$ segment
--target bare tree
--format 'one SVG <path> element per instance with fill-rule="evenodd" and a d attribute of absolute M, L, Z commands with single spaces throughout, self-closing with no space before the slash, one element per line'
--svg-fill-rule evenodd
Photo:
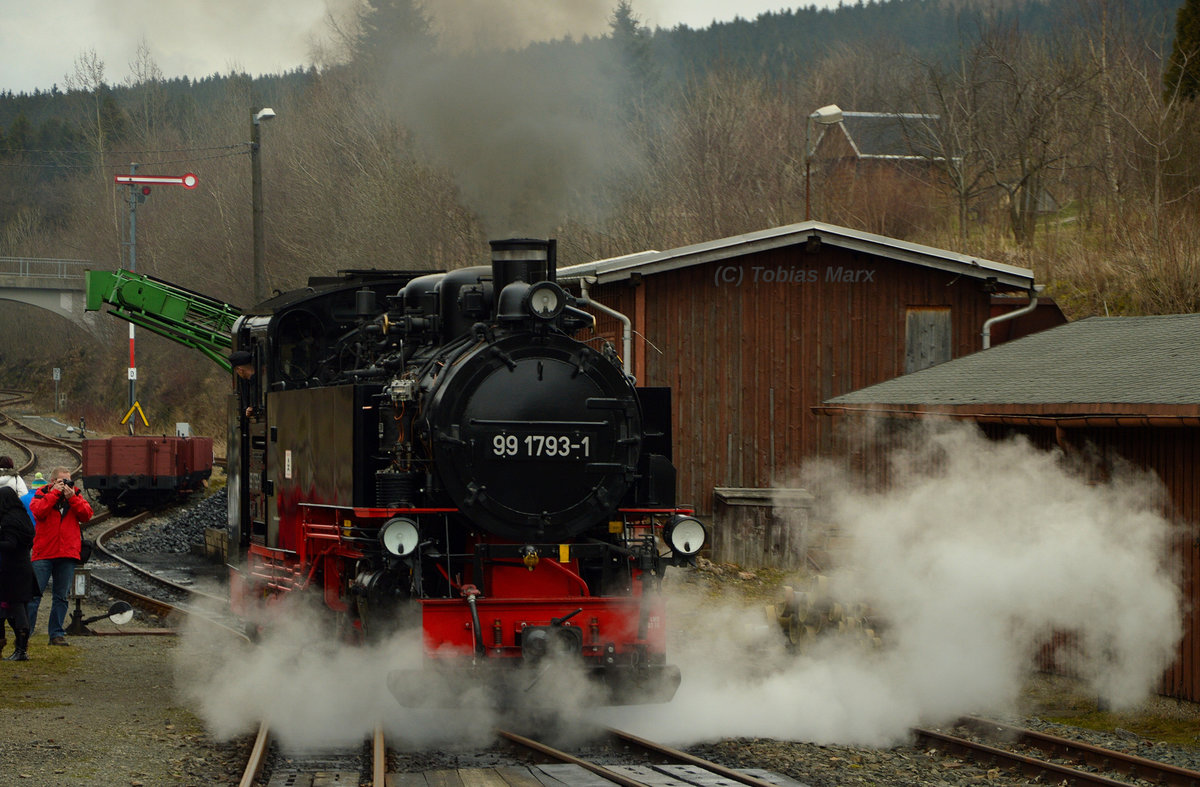
<path fill-rule="evenodd" d="M 129 63 L 130 75 L 126 80 L 127 85 L 137 102 L 130 112 L 137 135 L 147 145 L 155 136 L 155 131 L 164 121 L 166 98 L 163 74 L 153 57 L 147 40 L 143 37 L 139 40 L 134 59 Z"/>
<path fill-rule="evenodd" d="M 1019 245 L 1028 246 L 1034 239 L 1036 220 L 1051 182 L 1070 168 L 1082 165 L 1076 158 L 1077 145 L 1096 108 L 1090 87 L 1097 75 L 1096 67 L 1072 43 L 1050 44 L 1021 38 L 1015 30 L 988 30 L 978 44 L 980 68 L 976 73 L 981 122 L 976 124 L 977 140 L 972 147 L 980 150 L 982 164 L 994 184 L 1004 193 L 1011 232 Z"/>
<path fill-rule="evenodd" d="M 737 234 L 798 220 L 803 216 L 803 146 L 805 117 L 793 93 L 779 89 L 760 77 L 734 71 L 714 71 L 691 86 L 675 104 L 659 113 L 655 123 L 639 124 L 632 129 L 648 165 L 637 184 L 630 184 L 630 198 L 612 232 L 628 237 L 634 246 L 652 243 L 656 246 L 691 243 L 714 237 Z"/>
<path fill-rule="evenodd" d="M 913 96 L 913 105 L 925 109 L 924 117 L 900 117 L 912 152 L 922 157 L 941 174 L 956 205 L 958 237 L 965 243 L 973 205 L 984 194 L 993 187 L 982 145 L 984 135 L 982 114 L 984 109 L 982 96 L 984 64 L 982 54 L 978 49 L 961 50 L 953 71 L 937 63 L 921 63 L 922 79 L 912 82 L 919 92 Z"/>
<path fill-rule="evenodd" d="M 74 62 L 73 71 L 63 77 L 68 92 L 78 93 L 86 109 L 82 126 L 91 148 L 96 154 L 96 163 L 98 171 L 103 172 L 106 147 L 105 99 L 107 86 L 105 82 L 105 65 L 94 49 L 88 49 L 79 55 Z"/>

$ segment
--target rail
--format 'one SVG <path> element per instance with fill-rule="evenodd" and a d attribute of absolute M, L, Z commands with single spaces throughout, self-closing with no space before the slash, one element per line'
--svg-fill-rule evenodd
<path fill-rule="evenodd" d="M 1200 784 L 1200 773 L 1116 751 L 1093 746 L 982 719 L 968 718 L 958 722 L 978 734 L 982 733 L 1001 738 L 1007 748 L 998 748 L 976 740 L 922 728 L 913 728 L 912 732 L 920 747 L 930 747 L 1018 771 L 1038 782 L 1095 787 L 1129 787 L 1130 782 L 1113 779 L 1099 771 L 1128 774 L 1140 784 L 1189 785 Z M 1046 760 L 1011 750 L 1006 746 L 1029 747 L 1044 753 Z M 1059 763 L 1059 759 L 1073 760 L 1098 770 L 1078 769 Z"/>
<path fill-rule="evenodd" d="M 0 412 L 0 428 L 11 427 L 21 433 L 17 435 L 9 434 L 0 434 L 0 441 L 12 443 L 27 457 L 16 469 L 23 475 L 32 471 L 39 462 L 38 455 L 33 446 L 45 447 L 64 452 L 70 456 L 73 463 L 72 478 L 78 478 L 82 465 L 82 449 L 79 443 L 50 436 L 36 430 L 5 413 Z M 1 401 L 0 406 L 6 406 L 19 402 L 20 398 Z M 16 392 L 0 391 L 0 397 Z M 49 464 L 70 464 L 57 460 Z"/>
<path fill-rule="evenodd" d="M 124 570 L 155 586 L 160 587 L 183 598 L 196 601 L 203 606 L 214 609 L 228 606 L 228 599 L 171 581 L 156 571 L 142 566 L 118 554 L 109 547 L 109 541 L 118 534 L 154 516 L 156 511 L 150 510 L 125 519 L 110 518 L 114 521 L 95 537 L 96 550 L 102 555 L 117 564 L 116 570 Z M 92 576 L 93 580 L 105 586 L 113 594 L 128 601 L 135 606 L 163 618 L 170 614 L 179 614 L 195 618 L 196 610 L 185 606 L 180 602 L 150 597 L 126 587 L 119 576 L 108 578 L 95 569 Z M 243 632 L 225 622 L 206 615 L 200 615 L 207 622 L 241 636 Z M 99 516 L 92 519 L 93 523 L 100 520 Z"/>
<path fill-rule="evenodd" d="M 1050 757 L 1071 760 L 1099 769 L 1104 769 L 1160 785 L 1171 785 L 1175 787 L 1195 787 L 1200 784 L 1200 772 L 1141 757 L 1128 752 L 1117 751 L 992 720 L 966 716 L 958 721 L 959 725 L 977 734 L 1012 742 L 1040 751 Z"/>
<path fill-rule="evenodd" d="M 752 774 L 739 771 L 641 737 L 613 728 L 607 728 L 607 734 L 624 745 L 639 749 L 654 756 L 660 762 L 669 762 L 702 770 L 714 774 L 726 784 L 740 784 L 752 787 L 771 787 L 771 783 Z"/>
<path fill-rule="evenodd" d="M 372 787 L 388 787 L 396 783 L 387 773 L 387 747 L 382 724 L 376 724 L 374 731 L 366 746 L 358 755 L 348 755 L 344 752 L 331 754 L 319 751 L 310 751 L 300 755 L 293 754 L 287 761 L 289 772 L 272 774 L 268 784 L 309 785 L 368 784 Z M 269 725 L 264 720 L 260 725 L 253 745 L 247 757 L 238 787 L 252 787 L 262 783 L 270 756 L 271 734 Z M 364 760 L 369 757 L 369 762 L 361 761 L 355 765 L 354 772 L 331 770 L 329 760 L 345 760 L 347 767 L 352 759 Z M 370 772 L 369 782 L 359 782 L 357 774 Z M 429 782 L 436 784 L 466 784 L 456 777 L 453 781 Z"/>

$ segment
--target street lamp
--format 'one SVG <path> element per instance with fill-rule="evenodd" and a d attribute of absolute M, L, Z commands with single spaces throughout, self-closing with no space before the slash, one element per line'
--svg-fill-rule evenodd
<path fill-rule="evenodd" d="M 812 154 L 810 147 L 811 127 L 813 121 L 823 125 L 833 125 L 841 122 L 843 118 L 843 112 L 837 105 L 831 104 L 817 109 L 808 116 L 806 124 L 805 145 L 805 220 L 810 220 L 810 165 Z"/>
<path fill-rule="evenodd" d="M 260 122 L 276 117 L 273 108 L 266 107 L 254 112 L 252 116 L 251 160 L 252 170 L 252 208 L 253 230 L 253 290 L 256 303 L 265 300 L 264 239 L 260 147 Z"/>

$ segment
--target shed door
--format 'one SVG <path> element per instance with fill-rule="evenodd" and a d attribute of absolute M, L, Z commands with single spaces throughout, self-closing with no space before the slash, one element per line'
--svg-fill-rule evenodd
<path fill-rule="evenodd" d="M 906 343 L 905 374 L 914 372 L 951 360 L 951 307 L 909 307 L 906 314 Z"/>

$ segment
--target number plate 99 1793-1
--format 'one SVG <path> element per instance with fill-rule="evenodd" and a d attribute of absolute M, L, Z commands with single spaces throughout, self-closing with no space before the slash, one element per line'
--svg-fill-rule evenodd
<path fill-rule="evenodd" d="M 590 435 L 544 434 L 525 434 L 497 433 L 491 439 L 491 455 L 497 458 L 510 459 L 551 459 L 582 460 L 590 458 L 592 449 Z"/>

